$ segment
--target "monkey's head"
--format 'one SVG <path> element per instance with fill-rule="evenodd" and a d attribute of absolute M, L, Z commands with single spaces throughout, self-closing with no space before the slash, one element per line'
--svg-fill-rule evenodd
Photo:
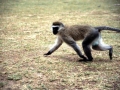
<path fill-rule="evenodd" d="M 54 35 L 58 34 L 58 32 L 64 28 L 64 27 L 63 23 L 56 21 L 58 22 L 53 22 L 52 27 L 52 31 Z"/>

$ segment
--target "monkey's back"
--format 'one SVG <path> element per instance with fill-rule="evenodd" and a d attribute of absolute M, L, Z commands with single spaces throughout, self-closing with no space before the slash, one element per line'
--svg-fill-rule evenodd
<path fill-rule="evenodd" d="M 68 29 L 66 30 L 69 35 L 75 40 L 78 41 L 76 40 L 81 40 L 85 38 L 86 36 L 86 34 L 87 36 L 92 29 L 93 31 L 93 27 L 86 25 L 87 26 L 77 25 L 73 25 L 66 28 Z"/>

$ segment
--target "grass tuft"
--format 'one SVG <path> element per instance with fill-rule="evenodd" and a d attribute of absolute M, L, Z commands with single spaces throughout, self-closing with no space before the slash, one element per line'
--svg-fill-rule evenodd
<path fill-rule="evenodd" d="M 22 79 L 22 76 L 18 74 L 13 74 L 15 75 L 10 75 L 6 78 L 9 80 L 13 80 L 17 81 Z"/>

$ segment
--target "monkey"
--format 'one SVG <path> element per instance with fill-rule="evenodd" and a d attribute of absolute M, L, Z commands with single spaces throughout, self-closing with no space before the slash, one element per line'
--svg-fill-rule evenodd
<path fill-rule="evenodd" d="M 95 27 L 88 25 L 73 25 L 69 26 L 65 25 L 61 22 L 60 21 L 56 21 L 52 23 L 52 31 L 54 35 L 57 35 L 57 39 L 56 39 L 55 43 L 48 52 L 44 54 L 46 56 L 51 54 L 59 48 L 62 44 L 64 42 L 73 48 L 78 55 L 79 57 L 83 59 L 83 61 L 93 61 L 93 58 L 91 52 L 91 47 L 93 50 L 104 51 L 109 50 L 109 56 L 110 60 L 112 60 L 113 48 L 112 46 L 104 43 L 102 38 L 101 35 L 101 31 L 103 30 L 107 30 L 120 32 L 120 29 L 118 29 L 106 26 L 101 26 Z M 80 49 L 80 48 L 76 42 L 77 41 L 79 40 L 83 40 L 82 43 L 82 47 L 85 54 L 86 55 L 83 55 Z"/>

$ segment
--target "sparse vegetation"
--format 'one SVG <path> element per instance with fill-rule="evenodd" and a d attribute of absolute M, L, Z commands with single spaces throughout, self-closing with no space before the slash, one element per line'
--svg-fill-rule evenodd
<path fill-rule="evenodd" d="M 120 9 L 119 5 L 115 5 L 120 3 L 119 0 L 60 0 L 0 0 L 0 89 L 3 90 L 119 90 L 120 88 L 120 42 L 119 37 L 120 39 L 120 34 L 115 32 L 103 32 L 102 34 L 105 42 L 111 44 L 114 48 L 113 62 L 109 60 L 108 53 L 107 51 L 104 52 L 92 51 L 94 57 L 94 61 L 90 63 L 78 62 L 79 58 L 73 50 L 65 44 L 64 44 L 54 53 L 51 56 L 45 57 L 42 55 L 47 52 L 49 48 L 54 42 L 55 36 L 51 34 L 50 27 L 52 22 L 58 20 L 59 20 L 66 24 L 90 24 L 94 26 L 104 25 L 113 27 L 120 28 Z M 79 41 L 78 43 L 81 48 L 81 42 Z"/>

